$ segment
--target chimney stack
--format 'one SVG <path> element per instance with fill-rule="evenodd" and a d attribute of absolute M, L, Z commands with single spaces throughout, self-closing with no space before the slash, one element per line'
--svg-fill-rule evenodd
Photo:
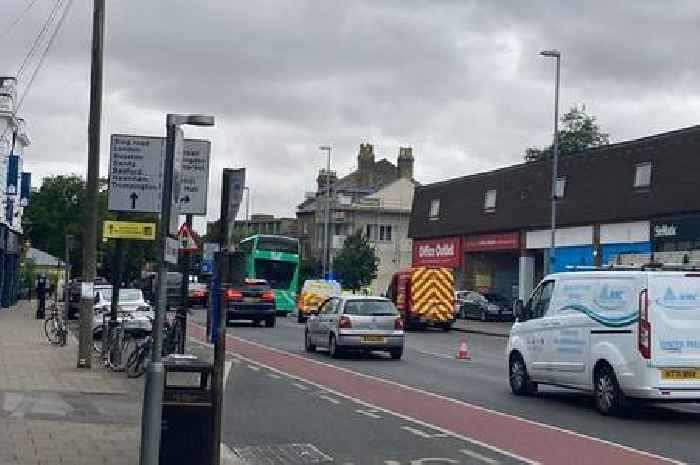
<path fill-rule="evenodd" d="M 413 179 L 414 169 L 414 159 L 411 147 L 400 147 L 397 161 L 398 177 L 400 178 Z"/>
<path fill-rule="evenodd" d="M 358 156 L 358 185 L 361 187 L 371 187 L 373 182 L 374 167 L 375 161 L 374 146 L 368 143 L 366 144 L 361 144 Z"/>

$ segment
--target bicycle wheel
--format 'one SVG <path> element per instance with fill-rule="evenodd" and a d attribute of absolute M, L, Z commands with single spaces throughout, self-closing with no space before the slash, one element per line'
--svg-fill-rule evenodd
<path fill-rule="evenodd" d="M 128 335 L 124 335 L 121 339 L 116 338 L 111 346 L 111 350 L 107 351 L 107 363 L 109 368 L 114 371 L 122 371 L 125 369 L 129 352 L 125 351 L 129 346 L 132 350 L 136 345 L 136 343 L 132 336 Z"/>
<path fill-rule="evenodd" d="M 99 336 L 94 332 L 93 333 L 93 350 L 98 354 L 102 354 L 105 348 L 103 343 L 106 337 L 103 330 L 102 332 L 98 332 Z"/>
<path fill-rule="evenodd" d="M 150 354 L 150 344 L 145 343 L 135 349 L 128 358 L 126 368 L 127 377 L 132 378 L 137 378 L 141 376 L 145 373 L 146 367 Z"/>
<path fill-rule="evenodd" d="M 53 316 L 47 319 L 46 318 L 44 327 L 46 336 L 51 344 L 58 344 L 59 342 L 58 325 L 53 317 Z"/>

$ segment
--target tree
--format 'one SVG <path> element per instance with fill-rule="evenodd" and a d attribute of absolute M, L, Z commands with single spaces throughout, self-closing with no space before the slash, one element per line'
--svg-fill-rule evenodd
<path fill-rule="evenodd" d="M 562 126 L 559 130 L 559 154 L 562 155 L 580 152 L 589 148 L 594 147 L 601 146 L 609 144 L 609 134 L 601 132 L 600 128 L 596 123 L 596 118 L 586 112 L 586 105 L 576 105 L 560 118 Z M 527 148 L 524 154 L 524 158 L 528 162 L 543 160 L 551 158 L 553 151 L 553 145 L 552 144 L 542 149 L 533 147 Z"/>
<path fill-rule="evenodd" d="M 343 287 L 355 291 L 369 284 L 377 276 L 377 272 L 379 259 L 377 258 L 374 250 L 369 243 L 366 237 L 363 236 L 360 230 L 358 230 L 346 238 L 343 247 L 337 256 L 333 259 L 333 267 Z"/>

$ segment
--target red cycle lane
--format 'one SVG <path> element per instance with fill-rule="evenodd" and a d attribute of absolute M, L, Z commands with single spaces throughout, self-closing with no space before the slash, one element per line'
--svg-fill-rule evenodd
<path fill-rule="evenodd" d="M 603 464 L 638 465 L 672 463 L 679 462 L 580 434 L 501 413 L 379 378 L 366 375 L 234 337 L 228 336 L 227 341 L 227 350 L 253 361 L 393 412 L 416 419 L 533 461 L 549 464 L 599 465 Z M 204 341 L 204 327 L 188 323 L 188 334 Z"/>

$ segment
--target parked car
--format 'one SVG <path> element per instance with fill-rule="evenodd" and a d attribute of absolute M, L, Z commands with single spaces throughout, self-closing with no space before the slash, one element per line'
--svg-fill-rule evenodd
<path fill-rule="evenodd" d="M 650 271 L 596 271 L 591 272 L 559 273 L 545 277 L 525 305 L 520 300 L 516 305 L 517 320 L 510 333 L 507 349 L 510 385 L 514 394 L 522 395 L 536 393 L 539 384 L 550 384 L 593 392 L 597 409 L 603 414 L 616 414 L 642 400 L 654 402 L 700 402 L 700 274 L 692 272 Z"/>
<path fill-rule="evenodd" d="M 260 321 L 264 321 L 266 327 L 274 327 L 276 319 L 275 300 L 274 292 L 268 282 L 263 279 L 251 279 L 249 278 L 244 280 L 244 285 L 239 288 L 229 288 L 225 290 L 223 296 L 224 304 L 227 314 L 227 327 L 232 320 L 252 320 L 255 325 L 259 325 Z"/>
<path fill-rule="evenodd" d="M 69 293 L 68 310 L 68 319 L 74 319 L 78 317 L 80 308 L 80 301 L 82 289 L 83 279 L 79 277 L 70 280 L 68 295 Z M 100 277 L 96 277 L 94 283 L 93 290 L 93 294 L 98 291 L 109 291 L 111 296 L 112 285 L 104 278 Z"/>
<path fill-rule="evenodd" d="M 155 314 L 149 303 L 144 300 L 142 291 L 139 289 L 120 289 L 119 293 L 118 312 L 117 321 L 125 323 L 125 331 L 131 333 L 147 333 L 151 331 L 152 327 L 151 321 L 155 318 Z M 99 338 L 103 330 L 103 326 L 105 319 L 109 319 L 111 311 L 112 295 L 112 288 L 99 290 L 95 291 L 93 327 L 93 335 Z"/>
<path fill-rule="evenodd" d="M 464 302 L 461 308 L 461 313 L 467 318 L 477 318 L 483 321 L 497 320 L 506 321 L 513 320 L 513 314 L 512 303 L 500 294 L 495 292 L 489 292 L 482 294 L 475 292 L 470 292 L 464 298 Z"/>
<path fill-rule="evenodd" d="M 208 299 L 209 293 L 207 284 L 201 283 L 194 283 L 190 282 L 188 290 L 188 303 L 189 307 L 200 306 L 206 307 L 208 304 Z"/>
<path fill-rule="evenodd" d="M 471 291 L 460 290 L 462 291 L 455 291 L 454 306 L 455 310 L 454 311 L 456 317 L 463 319 L 467 317 L 463 312 L 462 305 L 470 299 L 470 294 L 479 294 Z"/>
<path fill-rule="evenodd" d="M 315 351 L 317 347 L 328 348 L 330 356 L 336 358 L 347 350 L 360 350 L 365 352 L 378 351 L 388 351 L 393 359 L 401 359 L 404 347 L 404 320 L 392 302 L 388 299 L 381 297 L 355 296 L 346 295 L 339 297 L 332 297 L 323 302 L 317 311 L 311 314 L 306 322 L 305 331 L 305 349 L 310 352 Z"/>

